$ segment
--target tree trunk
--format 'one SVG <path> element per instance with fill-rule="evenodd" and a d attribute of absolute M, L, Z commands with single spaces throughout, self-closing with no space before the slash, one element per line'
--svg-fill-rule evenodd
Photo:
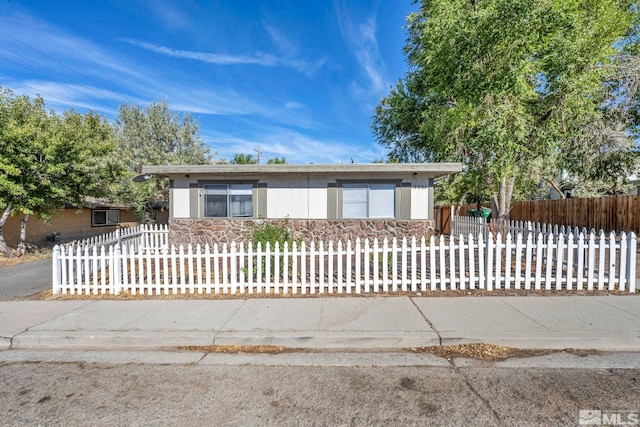
<path fill-rule="evenodd" d="M 22 256 L 26 255 L 26 229 L 27 223 L 29 216 L 29 214 L 25 214 L 21 222 L 20 240 L 17 249 L 17 254 L 18 256 Z"/>
<path fill-rule="evenodd" d="M 3 214 L 0 220 L 0 252 L 4 254 L 7 258 L 11 258 L 13 254 L 11 249 L 7 245 L 4 236 L 3 232 L 4 226 L 7 220 L 13 211 L 12 203 L 9 203 L 5 209 Z"/>
<path fill-rule="evenodd" d="M 566 197 L 562 190 L 560 188 L 554 180 L 547 180 L 547 181 L 550 185 L 557 193 L 561 199 L 565 199 Z"/>
<path fill-rule="evenodd" d="M 495 219 L 508 220 L 509 218 L 510 207 L 516 178 L 515 174 L 511 174 L 503 176 L 499 185 L 499 189 L 498 194 L 491 197 L 492 209 L 492 217 Z"/>
<path fill-rule="evenodd" d="M 460 215 L 460 209 L 468 193 L 468 191 L 464 191 L 460 198 L 459 198 L 458 202 L 455 206 L 455 210 L 454 214 L 456 215 Z"/>

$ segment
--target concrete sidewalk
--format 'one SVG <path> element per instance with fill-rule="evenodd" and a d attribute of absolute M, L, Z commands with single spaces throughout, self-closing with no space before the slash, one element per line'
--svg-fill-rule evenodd
<path fill-rule="evenodd" d="M 275 345 L 295 348 L 339 350 L 390 350 L 414 347 L 482 342 L 521 348 L 558 349 L 568 348 L 619 351 L 640 351 L 640 295 L 625 296 L 481 297 L 394 297 L 204 300 L 146 300 L 124 301 L 102 300 L 52 301 L 0 301 L 0 349 L 30 349 L 155 350 L 181 346 L 228 345 Z"/>

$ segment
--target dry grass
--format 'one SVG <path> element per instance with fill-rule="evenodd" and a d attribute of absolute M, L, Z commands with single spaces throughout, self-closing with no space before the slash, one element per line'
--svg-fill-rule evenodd
<path fill-rule="evenodd" d="M 539 350 L 526 350 L 490 344 L 477 343 L 471 344 L 464 344 L 444 346 L 434 346 L 418 348 L 412 348 L 408 350 L 417 353 L 429 353 L 440 357 L 449 359 L 457 357 L 470 358 L 481 360 L 490 361 L 504 360 L 513 357 L 530 357 L 549 353 L 551 351 Z"/>
<path fill-rule="evenodd" d="M 239 353 L 260 354 L 279 354 L 283 353 L 306 352 L 308 350 L 300 349 L 295 349 L 286 347 L 270 345 L 245 345 L 241 346 L 235 345 L 211 345 L 209 346 L 189 346 L 179 347 L 179 350 L 204 352 L 209 353 L 226 353 L 235 354 Z"/>
<path fill-rule="evenodd" d="M 473 343 L 471 344 L 464 344 L 444 346 L 434 346 L 418 348 L 410 348 L 409 351 L 417 353 L 429 353 L 443 358 L 450 359 L 458 357 L 463 358 L 469 358 L 487 361 L 497 361 L 504 360 L 515 357 L 520 358 L 532 357 L 556 353 L 568 353 L 583 357 L 592 354 L 598 354 L 598 352 L 593 350 L 565 349 L 560 350 L 538 349 L 520 349 L 491 344 L 481 343 Z"/>
<path fill-rule="evenodd" d="M 567 349 L 559 350 L 537 349 L 520 349 L 491 344 L 479 343 L 461 344 L 457 345 L 410 348 L 404 350 L 413 353 L 425 353 L 448 359 L 456 358 L 467 358 L 485 361 L 500 361 L 515 357 L 520 358 L 532 357 L 556 353 L 568 353 L 583 357 L 589 355 L 598 354 L 598 351 L 588 350 Z M 248 354 L 272 354 L 326 352 L 326 350 L 318 350 L 299 348 L 293 348 L 270 345 L 210 345 L 208 346 L 188 346 L 178 347 L 178 350 L 187 351 L 194 351 L 207 353 Z"/>
<path fill-rule="evenodd" d="M 0 255 L 0 268 L 8 267 L 22 264 L 40 260 L 44 259 L 51 258 L 52 254 L 51 249 L 34 249 L 29 251 L 26 255 L 22 256 L 16 256 L 9 258 L 3 255 Z"/>

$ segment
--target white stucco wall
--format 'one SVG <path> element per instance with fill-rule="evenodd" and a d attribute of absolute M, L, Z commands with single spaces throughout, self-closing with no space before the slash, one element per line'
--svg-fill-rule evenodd
<path fill-rule="evenodd" d="M 315 219 L 327 219 L 327 192 L 326 188 L 296 188 L 292 185 L 287 186 L 283 183 L 276 183 L 270 183 L 270 187 L 267 190 L 267 218 Z M 306 181 L 298 184 L 307 185 Z"/>
<path fill-rule="evenodd" d="M 411 219 L 419 220 L 424 219 L 431 219 L 428 211 L 429 201 L 429 197 L 428 180 L 426 181 L 421 181 L 413 182 L 411 186 Z"/>
<path fill-rule="evenodd" d="M 170 211 L 173 218 L 190 218 L 190 197 L 189 180 L 174 180 L 172 192 L 171 209 Z"/>
<path fill-rule="evenodd" d="M 301 174 L 296 178 L 289 177 L 283 178 L 272 176 L 242 176 L 243 180 L 247 181 L 256 180 L 267 184 L 266 191 L 266 218 L 273 219 L 289 218 L 294 219 L 327 219 L 329 183 L 335 184 L 336 180 L 350 180 L 357 181 L 351 175 L 337 175 L 329 177 L 308 176 Z M 410 218 L 416 220 L 433 219 L 433 212 L 428 211 L 433 205 L 433 190 L 430 186 L 430 179 L 411 175 L 405 175 L 394 179 L 402 178 L 406 182 L 411 182 L 411 197 Z M 189 199 L 195 193 L 189 188 L 189 184 L 196 184 L 208 181 L 207 177 L 181 177 L 174 179 L 171 198 L 171 213 L 173 218 L 189 218 L 191 214 L 191 207 L 194 202 Z M 238 181 L 237 177 L 216 176 L 214 181 L 218 182 L 231 181 Z M 383 175 L 372 174 L 365 180 L 390 179 Z M 199 196 L 197 212 L 202 212 L 201 200 Z"/>

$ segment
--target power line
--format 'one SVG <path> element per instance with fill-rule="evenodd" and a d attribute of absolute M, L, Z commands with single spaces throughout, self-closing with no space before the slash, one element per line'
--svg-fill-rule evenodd
<path fill-rule="evenodd" d="M 20 53 L 13 50 L 5 46 L 0 44 L 0 48 L 6 50 L 19 57 L 55 74 L 60 76 L 65 79 L 73 83 L 77 83 L 73 79 L 46 66 L 25 56 Z M 81 86 L 100 95 L 102 95 L 99 91 L 89 86 L 82 84 L 78 84 Z M 103 95 L 107 98 L 111 100 L 116 102 L 120 102 L 119 100 L 107 95 Z M 21 65 L 15 62 L 17 65 Z M 39 74 L 45 76 L 43 74 Z M 82 92 L 78 92 L 82 94 Z"/>
<path fill-rule="evenodd" d="M 0 34 L 2 34 L 30 49 L 48 59 L 70 71 L 100 87 L 113 94 L 120 99 L 109 98 L 117 102 L 129 102 L 126 98 L 113 91 L 99 82 L 84 74 L 72 68 L 50 56 L 39 50 L 22 41 L 8 33 L 4 31 L 0 30 Z M 30 61 L 35 63 L 44 68 L 48 69 L 47 67 L 34 61 Z M 84 84 L 80 83 L 81 86 L 89 88 L 91 90 L 95 90 Z M 61 75 L 63 74 L 53 71 L 57 74 Z M 65 76 L 69 80 L 73 80 Z"/>
<path fill-rule="evenodd" d="M 0 58 L 4 59 L 37 75 L 39 75 L 46 78 L 46 77 L 48 77 L 41 73 L 22 64 L 6 57 L 7 56 L 1 55 L 0 54 Z M 86 96 L 88 96 L 93 99 L 97 101 L 101 101 L 101 99 L 95 97 L 89 94 L 82 92 L 78 90 L 72 86 L 66 83 L 62 82 L 61 84 L 76 92 L 81 95 Z"/>

